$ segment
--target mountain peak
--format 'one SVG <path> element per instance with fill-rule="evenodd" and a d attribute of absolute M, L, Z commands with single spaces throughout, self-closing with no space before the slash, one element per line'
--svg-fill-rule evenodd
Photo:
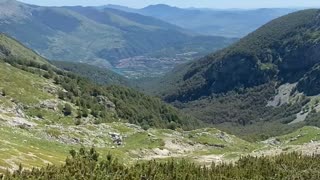
<path fill-rule="evenodd" d="M 150 5 L 142 9 L 177 9 L 177 7 L 170 6 L 166 4 L 157 4 L 153 5 Z"/>

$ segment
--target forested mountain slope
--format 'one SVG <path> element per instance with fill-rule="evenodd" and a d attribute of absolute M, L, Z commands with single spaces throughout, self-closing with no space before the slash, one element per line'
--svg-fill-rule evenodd
<path fill-rule="evenodd" d="M 160 92 L 166 101 L 171 102 L 177 101 L 176 105 L 183 108 L 205 121 L 221 124 L 228 123 L 240 124 L 245 128 L 244 132 L 248 132 L 252 124 L 259 122 L 261 124 L 255 128 L 264 127 L 268 131 L 282 126 L 288 128 L 301 123 L 311 123 L 307 120 L 311 115 L 307 113 L 314 109 L 312 112 L 317 113 L 317 100 L 307 96 L 320 94 L 317 82 L 318 82 L 319 46 L 320 35 L 319 31 L 320 23 L 319 9 L 312 9 L 293 13 L 272 21 L 229 47 L 193 62 L 177 68 L 162 80 L 164 89 Z M 279 122 L 272 126 L 262 125 L 271 122 Z M 228 124 L 230 131 L 238 131 Z M 280 133 L 286 130 L 276 130 Z M 288 125 L 291 121 L 296 122 Z"/>
<path fill-rule="evenodd" d="M 171 96 L 167 96 L 168 101 L 169 99 L 185 100 L 182 96 L 186 96 L 186 100 L 190 100 L 209 95 L 213 93 L 221 93 L 240 88 L 246 88 L 264 84 L 273 80 L 283 83 L 291 82 L 295 82 L 302 78 L 305 73 L 311 70 L 314 65 L 318 63 L 319 59 L 318 49 L 319 33 L 319 10 L 305 10 L 282 17 L 271 22 L 265 25 L 256 31 L 250 34 L 239 42 L 227 48 L 196 61 L 187 65 L 181 71 L 186 71 L 179 80 L 178 89 Z"/>

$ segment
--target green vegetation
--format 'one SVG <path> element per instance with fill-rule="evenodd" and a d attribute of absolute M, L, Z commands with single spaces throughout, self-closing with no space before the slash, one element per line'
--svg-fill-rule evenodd
<path fill-rule="evenodd" d="M 261 140 L 266 138 L 288 133 L 306 124 L 303 122 L 299 124 L 287 125 L 296 118 L 296 114 L 300 112 L 310 101 L 310 98 L 303 96 L 297 101 L 293 103 L 285 104 L 281 106 L 275 107 L 266 106 L 269 100 L 273 98 L 275 90 L 273 84 L 268 84 L 266 85 L 258 86 L 253 88 L 249 88 L 243 91 L 231 91 L 226 94 L 218 94 L 210 96 L 210 97 L 186 103 L 175 102 L 174 105 L 179 108 L 184 112 L 188 113 L 205 122 L 211 124 L 215 124 L 215 127 L 219 128 L 229 133 L 234 134 L 251 141 Z"/>
<path fill-rule="evenodd" d="M 319 141 L 320 139 L 319 128 L 315 127 L 306 126 L 293 132 L 289 134 L 287 134 L 276 138 L 281 142 L 286 143 L 290 145 L 295 145 L 307 143 Z"/>
<path fill-rule="evenodd" d="M 284 154 L 273 157 L 261 157 L 259 158 L 247 156 L 242 158 L 234 164 L 212 164 L 211 167 L 205 167 L 191 163 L 185 160 L 171 160 L 163 162 L 152 161 L 144 162 L 139 162 L 131 166 L 127 166 L 121 163 L 110 154 L 103 158 L 99 158 L 99 154 L 94 149 L 86 150 L 82 148 L 77 152 L 72 150 L 64 165 L 59 166 L 55 165 L 49 165 L 40 169 L 34 168 L 31 170 L 24 170 L 22 165 L 17 171 L 12 173 L 8 172 L 0 178 L 5 180 L 14 179 L 90 179 L 176 179 L 305 179 L 316 180 L 320 176 L 319 172 L 320 168 L 320 155 L 307 156 L 303 156 L 297 153 Z"/>
<path fill-rule="evenodd" d="M 172 122 L 176 123 L 177 127 L 188 128 L 200 127 L 200 123 L 193 118 L 182 114 L 176 109 L 164 103 L 159 99 L 148 96 L 128 88 L 117 86 L 106 86 L 98 85 L 84 78 L 78 76 L 72 73 L 61 70 L 43 61 L 39 62 L 33 59 L 23 59 L 29 57 L 17 57 L 8 55 L 3 57 L 3 61 L 0 65 L 3 66 L 1 73 L 5 73 L 0 78 L 3 83 L 2 89 L 5 89 L 8 96 L 16 98 L 20 103 L 24 103 L 29 105 L 38 103 L 42 100 L 52 99 L 57 95 L 60 100 L 69 102 L 61 105 L 59 109 L 63 112 L 65 116 L 75 115 L 83 117 L 87 117 L 90 113 L 94 118 L 94 123 L 100 123 L 118 121 L 120 119 L 134 124 L 145 125 L 152 127 L 166 128 Z M 32 113 L 34 116 L 41 117 L 50 115 L 52 113 L 37 111 Z M 14 73 L 11 72 L 12 66 L 18 69 Z M 13 74 L 7 77 L 5 74 Z M 44 91 L 52 91 L 50 94 Z M 35 108 L 30 108 L 29 112 L 33 110 Z M 6 66 L 3 62 L 10 64 Z"/>
<path fill-rule="evenodd" d="M 5 96 L 15 97 L 16 100 L 27 105 L 32 103 L 36 103 L 42 100 L 48 99 L 49 98 L 53 96 L 48 94 L 42 91 L 42 84 L 46 84 L 45 80 L 37 75 L 25 73 L 25 71 L 17 69 L 13 69 L 12 67 L 0 62 L 0 69 L 1 67 L 0 76 L 1 88 L 3 88 Z M 23 91 L 23 94 L 20 92 Z"/>
<path fill-rule="evenodd" d="M 71 105 L 67 103 L 66 105 L 65 103 L 65 106 L 63 110 L 64 115 L 67 116 L 71 115 L 72 113 L 72 109 Z"/>
<path fill-rule="evenodd" d="M 1 144 L 0 165 L 1 167 L 10 169 L 13 168 L 20 163 L 23 163 L 26 168 L 38 167 L 42 167 L 47 163 L 53 163 L 57 165 L 62 164 L 64 158 L 67 154 L 69 149 L 73 147 L 72 145 L 67 145 L 57 142 L 53 142 L 37 137 L 37 132 L 30 130 L 23 130 L 19 128 L 10 128 L 1 126 L 1 136 L 0 140 Z M 4 172 L 4 169 L 0 169 L 0 172 Z M 59 133 L 57 132 L 50 132 L 53 133 Z"/>
<path fill-rule="evenodd" d="M 43 64 L 48 64 L 48 62 L 43 58 L 33 51 L 27 48 L 19 42 L 9 37 L 2 33 L 0 33 L 0 58 L 7 57 L 13 57 L 21 59 L 26 59 L 31 60 L 38 63 Z"/>

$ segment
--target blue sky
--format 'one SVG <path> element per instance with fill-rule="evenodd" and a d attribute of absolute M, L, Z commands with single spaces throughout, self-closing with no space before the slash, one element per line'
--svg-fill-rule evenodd
<path fill-rule="evenodd" d="M 58 6 L 69 5 L 67 6 L 75 5 L 94 6 L 98 5 L 115 4 L 121 5 L 138 8 L 144 7 L 153 4 L 166 4 L 174 6 L 183 7 L 191 7 L 214 8 L 261 8 L 266 7 L 264 8 L 273 7 L 320 7 L 320 0 L 20 0 L 20 1 L 32 4 L 52 6 Z"/>

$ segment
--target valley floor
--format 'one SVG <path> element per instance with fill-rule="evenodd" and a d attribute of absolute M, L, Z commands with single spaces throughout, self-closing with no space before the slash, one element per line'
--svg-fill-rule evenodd
<path fill-rule="evenodd" d="M 283 153 L 296 151 L 305 154 L 320 154 L 320 129 L 315 127 L 305 127 L 287 135 L 272 138 L 262 142 L 251 143 L 238 138 L 215 129 L 202 129 L 191 131 L 178 131 L 158 129 L 150 129 L 146 131 L 135 125 L 124 123 L 112 123 L 96 125 L 92 124 L 80 125 L 79 126 L 73 125 L 64 126 L 60 125 L 49 125 L 43 126 L 27 118 L 23 118 L 11 117 L 2 113 L 0 115 L 0 130 L 1 134 L 0 139 L 1 144 L 0 151 L 0 171 L 11 170 L 17 169 L 20 163 L 27 168 L 44 166 L 47 164 L 58 164 L 63 163 L 70 150 L 80 148 L 81 146 L 90 147 L 94 146 L 103 155 L 110 153 L 119 158 L 120 161 L 130 164 L 138 160 L 146 160 L 157 159 L 162 160 L 170 158 L 187 159 L 203 165 L 209 165 L 213 162 L 217 163 L 226 162 L 234 162 L 241 156 L 251 155 L 256 156 L 273 156 Z"/>

